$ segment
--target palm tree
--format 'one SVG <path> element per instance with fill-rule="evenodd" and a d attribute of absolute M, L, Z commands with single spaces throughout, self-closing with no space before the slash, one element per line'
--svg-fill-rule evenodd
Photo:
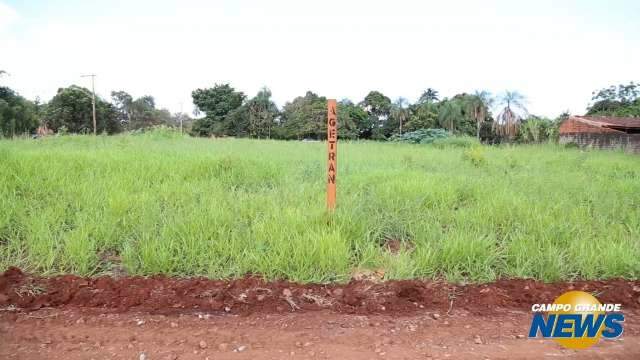
<path fill-rule="evenodd" d="M 462 116 L 462 108 L 458 100 L 447 100 L 443 100 L 443 101 L 438 114 L 440 125 L 444 127 L 449 126 L 449 130 L 452 134 L 454 131 L 454 124 L 458 122 Z"/>
<path fill-rule="evenodd" d="M 432 88 L 427 88 L 420 97 L 418 101 L 419 101 L 419 103 L 431 102 L 435 102 L 439 100 L 438 95 L 438 91 Z"/>
<path fill-rule="evenodd" d="M 403 123 L 407 120 L 408 116 L 408 111 L 407 107 L 408 103 L 407 98 L 399 97 L 392 106 L 391 112 L 391 116 L 399 121 L 399 132 L 402 136 L 403 128 Z"/>
<path fill-rule="evenodd" d="M 526 100 L 524 96 L 516 91 L 506 91 L 499 99 L 500 105 L 504 105 L 504 107 L 497 116 L 494 124 L 496 131 L 499 135 L 505 136 L 511 139 L 517 136 L 518 128 L 524 116 L 528 113 L 525 106 Z"/>
<path fill-rule="evenodd" d="M 476 91 L 474 95 L 468 96 L 466 102 L 467 108 L 470 114 L 472 114 L 477 126 L 476 133 L 477 139 L 480 140 L 480 132 L 481 124 L 485 121 L 487 116 L 489 113 L 489 109 L 493 103 L 493 99 L 488 91 Z"/>

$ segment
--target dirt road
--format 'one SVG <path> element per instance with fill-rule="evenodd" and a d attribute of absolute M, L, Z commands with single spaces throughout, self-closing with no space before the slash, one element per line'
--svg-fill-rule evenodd
<path fill-rule="evenodd" d="M 636 313 L 628 314 L 623 337 L 615 341 L 602 340 L 594 348 L 578 351 L 565 349 L 551 340 L 529 339 L 525 337 L 530 321 L 530 313 L 513 311 L 494 316 L 478 316 L 465 311 L 457 311 L 450 316 L 426 311 L 407 316 L 337 314 L 331 311 L 279 314 L 225 315 L 188 314 L 176 315 L 152 315 L 134 312 L 116 313 L 84 309 L 54 309 L 23 313 L 4 311 L 0 316 L 0 359 L 219 359 L 530 359 L 572 357 L 578 359 L 640 359 L 640 324 Z"/>
<path fill-rule="evenodd" d="M 302 285 L 284 282 L 265 282 L 252 278 L 229 281 L 215 281 L 203 279 L 137 278 L 84 278 L 69 276 L 46 278 L 33 277 L 13 268 L 0 275 L 0 359 L 368 359 L 529 359 L 571 357 L 578 359 L 640 359 L 640 282 L 622 280 L 545 284 L 528 280 L 505 280 L 490 284 L 461 286 L 438 282 L 411 281 L 374 283 L 365 281 L 356 281 L 343 285 Z M 625 315 L 624 334 L 618 340 L 603 340 L 588 350 L 566 350 L 552 340 L 526 338 L 531 319 L 530 306 L 533 302 L 547 303 L 568 289 L 578 289 L 595 293 L 602 302 L 622 303 Z"/>

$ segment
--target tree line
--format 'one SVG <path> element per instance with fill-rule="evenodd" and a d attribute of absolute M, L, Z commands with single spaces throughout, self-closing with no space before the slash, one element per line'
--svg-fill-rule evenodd
<path fill-rule="evenodd" d="M 339 136 L 344 139 L 362 139 L 385 140 L 395 135 L 427 128 L 444 128 L 452 133 L 481 137 L 492 136 L 492 126 L 483 125 L 491 122 L 510 124 L 528 116 L 524 103 L 524 97 L 516 92 L 508 92 L 497 100 L 505 106 L 494 120 L 490 109 L 495 100 L 485 91 L 470 94 L 464 93 L 441 99 L 437 90 L 429 88 L 422 93 L 417 102 L 411 104 L 403 97 L 393 100 L 379 91 L 370 91 L 361 102 L 355 103 L 346 98 L 338 102 Z M 326 135 L 326 98 L 311 91 L 288 102 L 280 109 L 275 105 L 269 88 L 263 88 L 253 98 L 247 98 L 243 92 L 237 91 L 228 84 L 219 84 L 210 88 L 194 90 L 192 94 L 196 111 L 205 115 L 194 121 L 192 132 L 199 136 L 225 136 L 288 139 L 323 139 Z"/>
<path fill-rule="evenodd" d="M 326 135 L 326 98 L 310 91 L 287 102 L 280 109 L 273 100 L 271 91 L 265 87 L 251 98 L 227 84 L 216 84 L 212 87 L 192 91 L 195 119 L 183 113 L 172 114 L 167 109 L 158 109 L 152 96 L 133 97 L 125 91 L 113 91 L 109 100 L 96 96 L 97 131 L 101 133 L 114 134 L 126 131 L 138 131 L 160 125 L 177 127 L 182 123 L 192 136 L 224 136 L 277 139 L 324 139 Z M 508 91 L 496 97 L 485 91 L 480 91 L 441 98 L 438 91 L 428 87 L 413 104 L 401 97 L 394 100 L 379 91 L 371 91 L 358 103 L 345 99 L 338 101 L 339 137 L 343 139 L 360 139 L 383 140 L 406 133 L 426 129 L 444 129 L 453 134 L 472 136 L 486 142 L 514 141 L 541 142 L 557 136 L 558 123 L 569 115 L 564 113 L 554 119 L 541 118 L 528 113 L 524 96 L 515 91 Z M 0 84 L 0 136 L 9 137 L 34 132 L 40 125 L 59 133 L 89 133 L 93 132 L 91 92 L 86 88 L 74 85 L 59 89 L 54 97 L 46 103 L 26 99 L 11 89 Z M 587 115 L 640 116 L 640 85 L 631 82 L 593 92 L 592 103 L 587 110 Z"/>

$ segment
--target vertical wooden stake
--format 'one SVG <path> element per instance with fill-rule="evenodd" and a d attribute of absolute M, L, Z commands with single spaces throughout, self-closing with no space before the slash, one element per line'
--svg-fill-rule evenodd
<path fill-rule="evenodd" d="M 334 210 L 336 206 L 336 187 L 337 165 L 337 143 L 338 139 L 337 132 L 337 118 L 336 99 L 328 99 L 328 106 L 327 131 L 328 155 L 328 165 L 327 188 L 327 208 L 330 212 Z"/>

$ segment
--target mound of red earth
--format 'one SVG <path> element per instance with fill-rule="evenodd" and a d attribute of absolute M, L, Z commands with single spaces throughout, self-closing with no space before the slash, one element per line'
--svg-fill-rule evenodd
<path fill-rule="evenodd" d="M 300 284 L 283 281 L 268 282 L 254 277 L 226 281 L 201 278 L 174 278 L 162 276 L 113 278 L 109 277 L 88 278 L 69 275 L 50 277 L 31 276 L 12 266 L 0 276 L 0 307 L 5 308 L 11 306 L 25 310 L 58 307 L 104 308 L 123 312 L 133 310 L 165 315 L 197 311 L 204 312 L 226 312 L 236 314 L 293 312 L 326 309 L 341 313 L 370 314 L 407 314 L 420 309 L 430 309 L 447 312 L 454 307 L 464 309 L 470 312 L 485 313 L 510 308 L 528 311 L 532 303 L 550 303 L 559 295 L 568 290 L 580 290 L 592 293 L 603 303 L 621 303 L 624 309 L 640 309 L 640 281 L 619 280 L 562 282 L 548 284 L 531 280 L 513 279 L 484 284 L 458 285 L 435 281 L 389 281 L 377 283 L 365 281 L 352 281 L 346 284 Z"/>

